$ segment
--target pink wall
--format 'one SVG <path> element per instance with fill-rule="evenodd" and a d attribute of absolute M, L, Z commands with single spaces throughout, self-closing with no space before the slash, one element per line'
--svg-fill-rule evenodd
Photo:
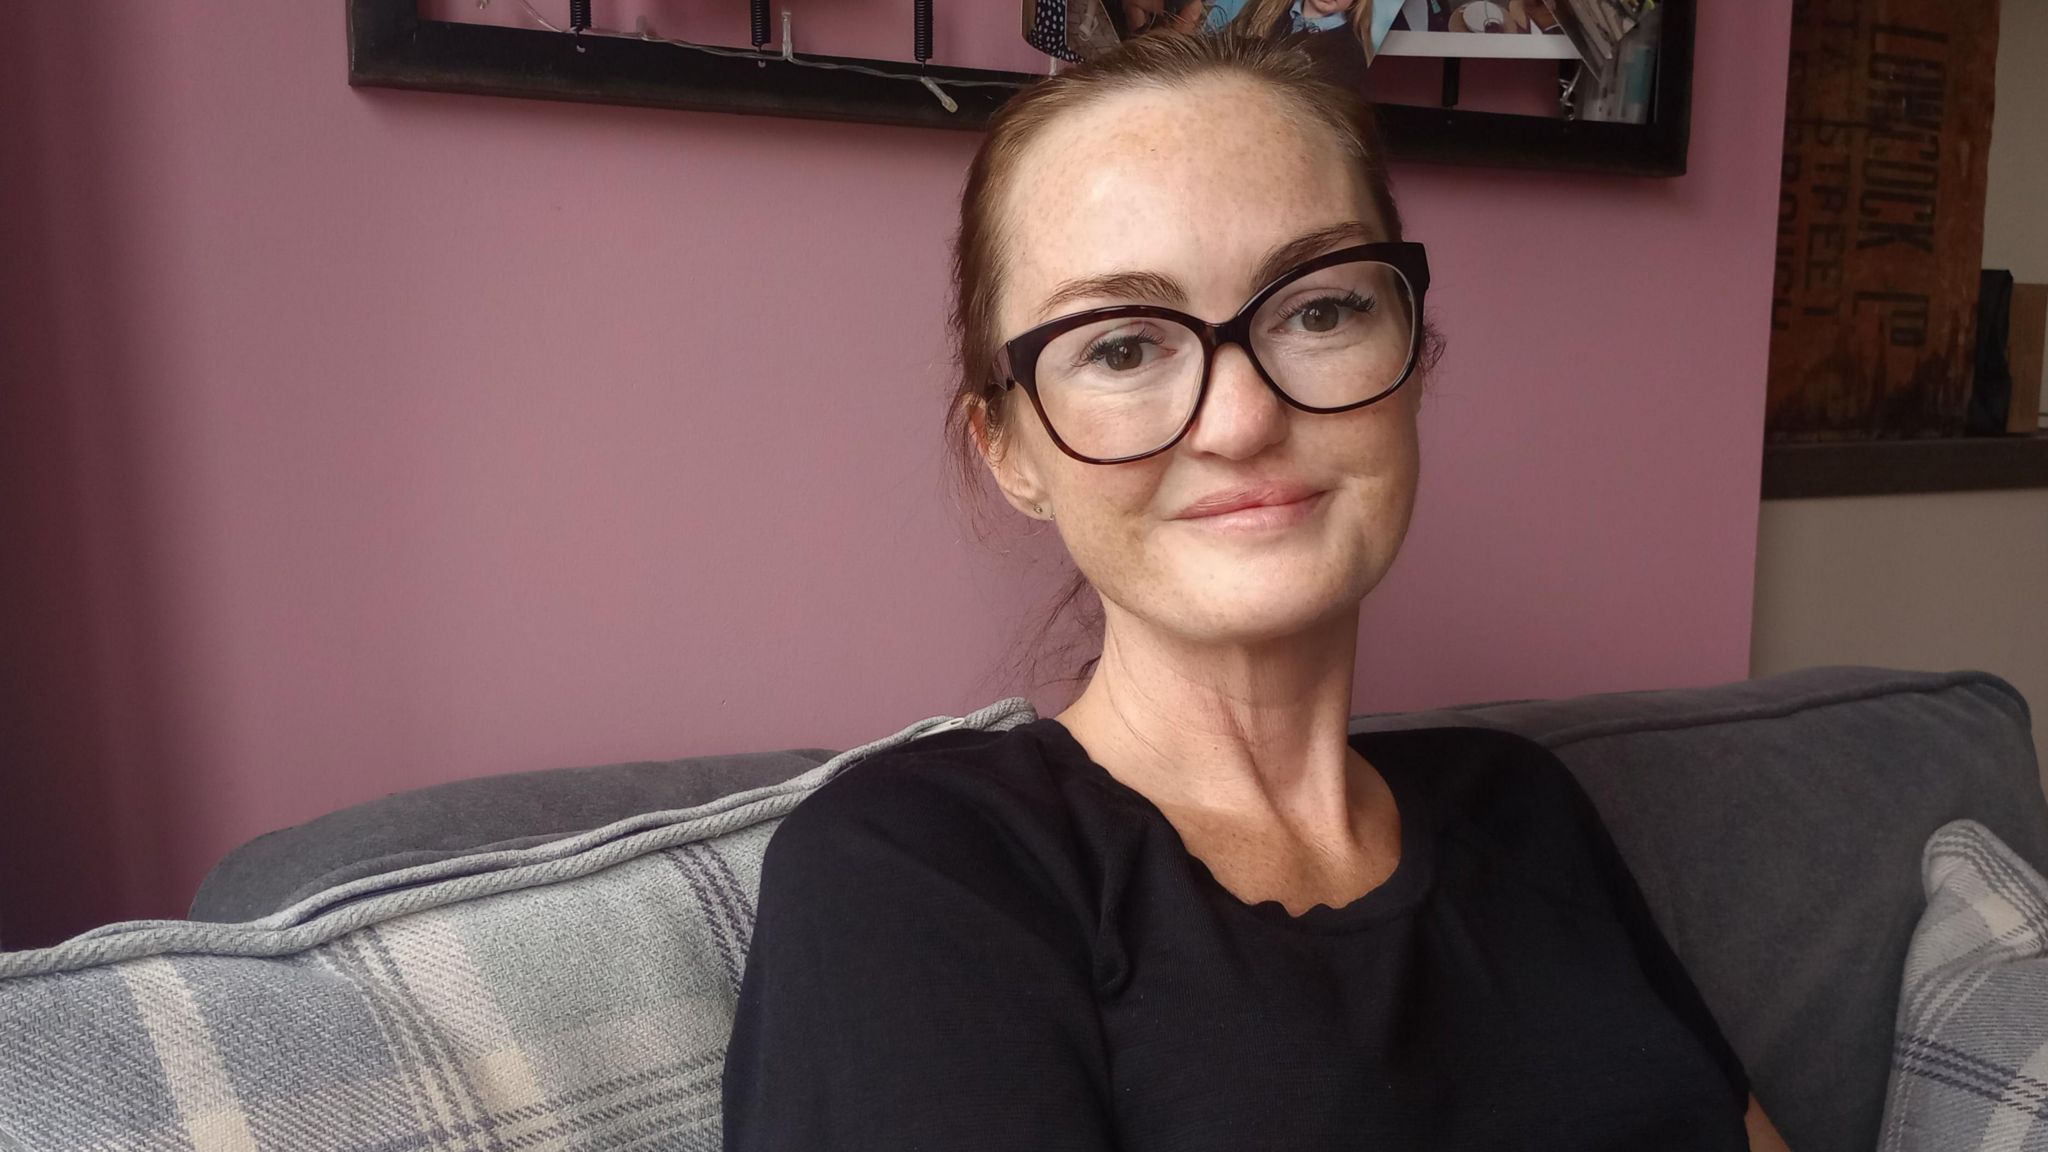
<path fill-rule="evenodd" d="M 0 801 L 0 915 L 15 946 L 120 916 L 177 915 L 211 861 L 248 836 L 396 789 L 487 772 L 747 749 L 847 745 L 1018 689 L 991 676 L 1054 574 L 1042 539 L 1010 556 L 968 542 L 939 482 L 944 245 L 970 134 L 348 89 L 340 4 L 238 4 L 233 18 L 187 3 L 55 5 L 17 28 L 0 92 Z M 1425 418 L 1425 484 L 1404 558 L 1368 607 L 1357 705 L 1368 710 L 1711 682 L 1745 675 L 1788 3 L 1702 6 L 1691 176 L 1663 181 L 1408 167 L 1397 173 L 1413 235 L 1431 245 L 1434 313 L 1452 344 Z"/>

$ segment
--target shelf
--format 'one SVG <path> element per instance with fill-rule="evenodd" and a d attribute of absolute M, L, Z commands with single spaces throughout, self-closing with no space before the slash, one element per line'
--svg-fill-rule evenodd
<path fill-rule="evenodd" d="M 1763 456 L 1761 499 L 1776 499 L 2039 488 L 2048 488 L 2048 432 L 2026 435 L 1767 444 Z"/>

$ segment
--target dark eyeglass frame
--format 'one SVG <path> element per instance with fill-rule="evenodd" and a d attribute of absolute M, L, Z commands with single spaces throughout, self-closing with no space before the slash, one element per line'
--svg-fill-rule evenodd
<path fill-rule="evenodd" d="M 1055 445 L 1075 460 L 1096 464 L 1118 464 L 1144 459 L 1172 449 L 1185 435 L 1201 411 L 1210 383 L 1215 353 L 1220 345 L 1233 344 L 1241 348 L 1263 382 L 1289 406 L 1311 413 L 1337 413 L 1364 407 L 1396 392 L 1414 372 L 1424 331 L 1424 300 L 1430 279 L 1424 246 L 1416 242 L 1375 242 L 1338 249 L 1306 261 L 1262 287 L 1232 318 L 1217 324 L 1166 306 L 1139 304 L 1104 306 L 1058 317 L 1016 336 L 1000 346 L 1004 390 L 1021 385 Z M 1061 436 L 1046 413 L 1037 388 L 1035 373 L 1038 359 L 1046 346 L 1063 334 L 1084 325 L 1110 319 L 1150 317 L 1175 321 L 1194 332 L 1203 345 L 1204 359 L 1197 395 L 1185 421 L 1164 444 L 1144 452 L 1113 458 L 1092 457 L 1076 451 Z M 1316 407 L 1301 402 L 1281 388 L 1261 363 L 1249 337 L 1252 318 L 1275 293 L 1308 274 L 1338 264 L 1369 261 L 1388 264 L 1403 276 L 1412 295 L 1413 317 L 1407 358 L 1398 377 L 1382 391 L 1361 401 L 1334 407 Z"/>

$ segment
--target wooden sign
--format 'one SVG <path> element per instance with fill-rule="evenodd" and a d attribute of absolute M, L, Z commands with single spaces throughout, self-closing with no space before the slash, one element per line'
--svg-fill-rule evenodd
<path fill-rule="evenodd" d="M 1776 257 L 1766 429 L 1771 440 L 1824 440 L 1961 434 L 1971 384 L 1998 19 L 1998 0 L 1795 0 Z"/>

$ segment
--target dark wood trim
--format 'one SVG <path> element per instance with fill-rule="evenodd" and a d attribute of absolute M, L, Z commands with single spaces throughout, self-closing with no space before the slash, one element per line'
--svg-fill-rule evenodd
<path fill-rule="evenodd" d="M 1763 455 L 1761 499 L 1773 499 L 2036 488 L 2048 488 L 2048 433 L 2029 435 L 1767 444 Z"/>
<path fill-rule="evenodd" d="M 421 19 L 416 0 L 347 0 L 350 85 L 972 130 L 978 130 L 1012 91 L 1039 78 L 1037 74 L 798 54 L 804 60 L 881 68 L 944 81 L 991 81 L 1008 87 L 948 87 L 959 111 L 949 113 L 922 85 L 910 80 L 791 65 L 772 53 L 758 58 L 689 53 L 672 46 L 616 37 L 571 37 L 539 29 L 511 28 Z M 1572 170 L 1648 176 L 1683 175 L 1689 137 L 1695 0 L 1666 0 L 1652 123 L 1628 125 L 1399 105 L 1380 107 L 1389 152 L 1397 159 L 1438 163 Z"/>

